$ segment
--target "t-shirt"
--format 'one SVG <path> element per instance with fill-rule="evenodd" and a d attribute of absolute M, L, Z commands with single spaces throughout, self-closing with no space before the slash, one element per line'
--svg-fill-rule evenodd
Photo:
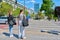
<path fill-rule="evenodd" d="M 27 17 L 23 14 L 20 14 L 19 16 L 19 20 L 22 21 L 24 16 L 25 18 Z"/>

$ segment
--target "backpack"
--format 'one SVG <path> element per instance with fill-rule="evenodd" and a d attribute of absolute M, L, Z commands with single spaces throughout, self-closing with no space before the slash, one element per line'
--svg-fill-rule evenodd
<path fill-rule="evenodd" d="M 23 18 L 22 23 L 23 27 L 27 27 L 29 24 L 28 25 L 28 21 L 25 17 L 24 15 Z"/>

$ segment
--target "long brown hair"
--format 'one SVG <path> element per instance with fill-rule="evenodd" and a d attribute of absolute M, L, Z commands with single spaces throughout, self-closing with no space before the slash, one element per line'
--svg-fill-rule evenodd
<path fill-rule="evenodd" d="M 19 14 L 24 10 L 21 9 L 19 13 Z"/>

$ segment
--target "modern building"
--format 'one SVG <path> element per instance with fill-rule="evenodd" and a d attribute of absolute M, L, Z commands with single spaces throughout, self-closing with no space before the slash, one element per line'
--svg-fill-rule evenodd
<path fill-rule="evenodd" d="M 26 10 L 30 10 L 32 12 L 34 11 L 31 9 L 29 9 L 22 4 L 18 2 L 17 3 L 16 5 L 16 0 L 4 0 L 2 1 L 8 3 L 13 6 L 14 9 L 13 10 L 17 8 L 18 7 L 22 9 L 25 8 Z"/>
<path fill-rule="evenodd" d="M 39 3 L 34 3 L 34 12 L 37 13 L 38 13 L 39 9 Z"/>

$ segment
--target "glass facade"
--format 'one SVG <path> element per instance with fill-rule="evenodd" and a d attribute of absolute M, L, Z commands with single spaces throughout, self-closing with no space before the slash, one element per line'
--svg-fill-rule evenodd
<path fill-rule="evenodd" d="M 39 3 L 34 3 L 34 11 L 37 13 L 39 10 Z"/>

